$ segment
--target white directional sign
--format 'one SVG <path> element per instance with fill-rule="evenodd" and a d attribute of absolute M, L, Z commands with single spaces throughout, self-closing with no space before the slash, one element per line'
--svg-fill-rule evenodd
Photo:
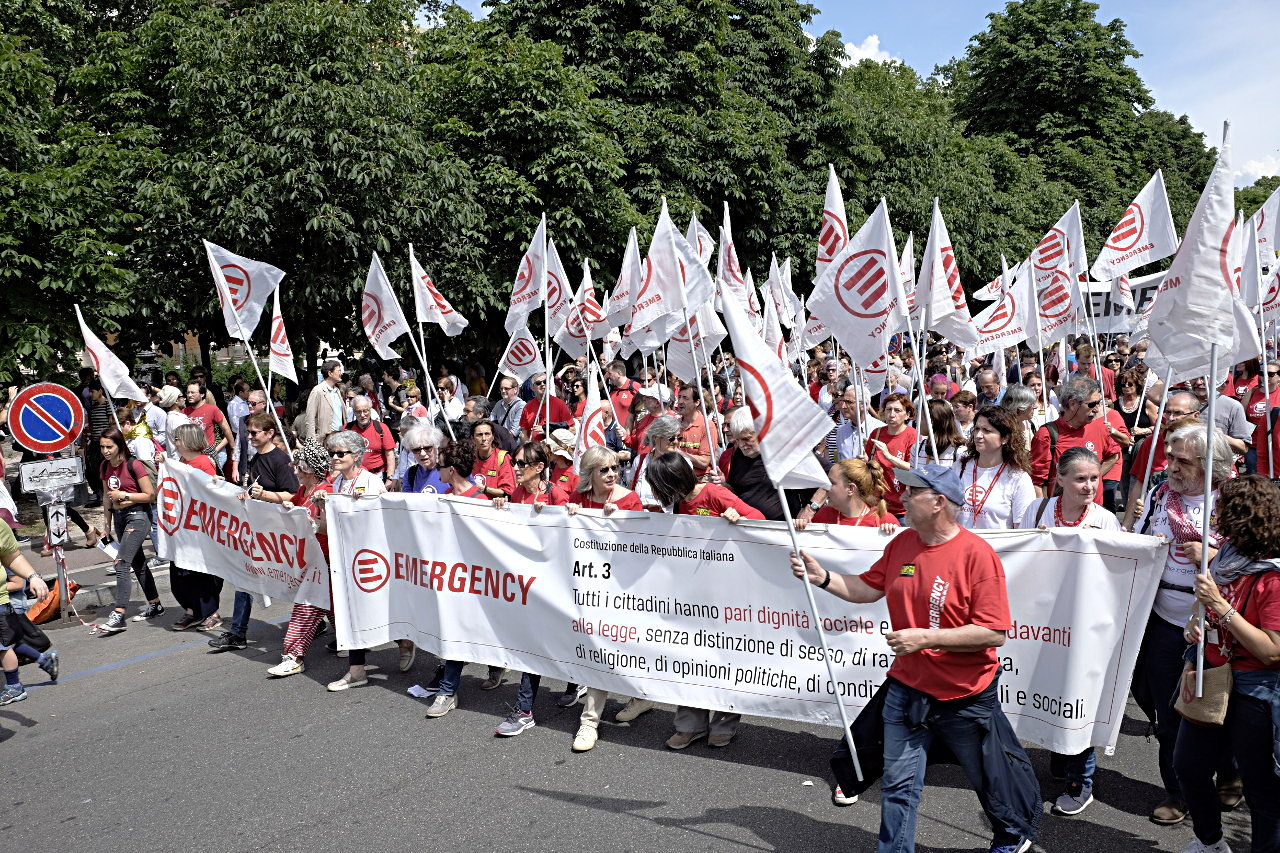
<path fill-rule="evenodd" d="M 77 456 L 29 462 L 21 464 L 21 487 L 24 492 L 51 492 L 85 482 L 85 476 L 82 458 Z"/>

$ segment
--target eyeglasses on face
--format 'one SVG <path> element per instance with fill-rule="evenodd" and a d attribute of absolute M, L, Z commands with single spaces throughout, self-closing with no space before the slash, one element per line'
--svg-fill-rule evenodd
<path fill-rule="evenodd" d="M 411 452 L 418 453 L 430 453 L 435 452 L 437 448 L 427 445 L 429 446 L 422 446 L 411 448 Z"/>
<path fill-rule="evenodd" d="M 248 436 L 252 437 L 268 432 L 267 430 L 258 430 L 250 429 L 246 431 Z"/>
<path fill-rule="evenodd" d="M 1094 409 L 1100 407 L 1102 403 L 1101 399 L 1084 404 L 1089 408 Z"/>
<path fill-rule="evenodd" d="M 249 400 L 248 405 L 252 407 L 255 406 L 261 406 L 265 405 L 265 401 L 253 400 Z"/>
<path fill-rule="evenodd" d="M 513 459 L 512 461 L 513 467 L 518 468 L 522 468 L 534 463 L 527 462 L 521 459 Z"/>
<path fill-rule="evenodd" d="M 331 458 L 344 458 L 350 455 L 352 455 L 350 451 L 340 450 L 335 451 L 329 451 L 328 455 Z"/>
<path fill-rule="evenodd" d="M 532 384 L 535 386 L 544 386 L 547 384 L 545 379 L 541 380 L 535 380 Z"/>
<path fill-rule="evenodd" d="M 608 466 L 602 466 L 597 470 L 601 473 L 605 473 L 616 472 L 620 470 L 620 466 L 616 464 Z"/>
<path fill-rule="evenodd" d="M 449 386 L 442 385 L 436 386 L 438 391 L 450 391 L 453 389 Z"/>

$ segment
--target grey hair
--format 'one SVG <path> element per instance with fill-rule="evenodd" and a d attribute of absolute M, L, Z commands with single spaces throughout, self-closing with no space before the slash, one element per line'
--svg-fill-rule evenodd
<path fill-rule="evenodd" d="M 1097 380 L 1082 376 L 1073 376 L 1058 386 L 1057 394 L 1064 408 L 1071 401 L 1083 404 L 1092 395 L 1100 392 L 1100 385 Z"/>
<path fill-rule="evenodd" d="M 193 452 L 202 452 L 207 446 L 206 436 L 203 429 L 195 423 L 187 423 L 179 426 L 174 430 L 173 437 L 174 445 Z"/>
<path fill-rule="evenodd" d="M 1183 443 L 1186 449 L 1199 460 L 1202 466 L 1207 456 L 1206 449 L 1207 445 L 1208 425 L 1191 424 L 1179 428 L 1171 432 L 1166 439 L 1167 446 L 1177 441 Z M 1234 471 L 1234 456 L 1222 430 L 1214 428 L 1213 439 L 1212 481 L 1216 485 L 1229 479 Z"/>
<path fill-rule="evenodd" d="M 446 443 L 443 432 L 433 425 L 420 423 L 402 433 L 401 443 L 403 447 L 415 446 L 428 446 L 440 448 Z"/>
<path fill-rule="evenodd" d="M 353 430 L 343 430 L 330 434 L 325 441 L 325 448 L 330 451 L 337 450 L 345 450 L 358 456 L 357 462 L 362 461 L 369 442 Z"/>
<path fill-rule="evenodd" d="M 749 408 L 744 406 L 738 408 L 733 411 L 729 419 L 729 429 L 731 434 L 735 439 L 745 432 L 754 432 L 755 428 L 754 420 Z"/>
<path fill-rule="evenodd" d="M 261 389 L 252 389 L 248 395 L 251 399 L 255 395 L 259 395 L 264 403 L 267 402 L 266 392 Z"/>
<path fill-rule="evenodd" d="M 1063 451 L 1057 463 L 1056 470 L 1059 475 L 1066 476 L 1071 467 L 1077 463 L 1084 462 L 1100 467 L 1100 460 L 1094 452 L 1083 446 L 1076 446 Z"/>
<path fill-rule="evenodd" d="M 1175 390 L 1169 394 L 1166 400 L 1166 408 L 1177 397 L 1189 397 L 1191 401 L 1191 408 L 1198 413 L 1201 409 L 1202 405 L 1198 396 L 1188 390 Z"/>
<path fill-rule="evenodd" d="M 493 403 L 488 397 L 481 395 L 474 395 L 466 398 L 466 402 L 471 402 L 473 405 L 473 412 L 482 418 L 487 418 L 491 412 L 493 407 Z"/>
<path fill-rule="evenodd" d="M 674 439 L 680 431 L 680 419 L 673 415 L 662 415 L 654 419 L 646 432 L 644 439 L 646 444 L 653 445 L 653 438 L 664 438 L 669 441 Z"/>
<path fill-rule="evenodd" d="M 408 431 L 416 427 L 425 422 L 425 419 L 420 419 L 411 415 L 403 415 L 400 420 L 398 429 L 402 437 Z"/>
<path fill-rule="evenodd" d="M 594 473 L 601 467 L 618 464 L 618 457 L 617 453 L 602 445 L 596 445 L 586 449 L 583 453 L 580 462 L 579 481 L 576 488 L 577 493 L 585 494 L 591 491 Z"/>
<path fill-rule="evenodd" d="M 1030 388 L 1020 384 L 1012 384 L 1007 387 L 1001 402 L 1002 406 L 1015 414 L 1025 409 L 1033 407 L 1036 403 L 1036 395 Z"/>

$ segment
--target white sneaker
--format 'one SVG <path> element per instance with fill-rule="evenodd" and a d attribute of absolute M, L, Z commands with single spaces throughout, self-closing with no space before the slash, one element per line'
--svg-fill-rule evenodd
<path fill-rule="evenodd" d="M 625 706 L 616 713 L 615 718 L 616 722 L 629 722 L 634 720 L 643 714 L 651 710 L 655 707 L 655 703 L 650 700 L 638 698 L 630 698 Z"/>
<path fill-rule="evenodd" d="M 326 689 L 331 692 L 339 692 L 354 688 L 366 686 L 368 683 L 368 678 L 356 679 L 349 672 L 341 678 L 328 684 Z"/>
<path fill-rule="evenodd" d="M 275 677 L 285 677 L 300 673 L 305 670 L 305 664 L 301 661 L 292 655 L 284 654 L 280 663 L 268 670 L 268 675 Z"/>
<path fill-rule="evenodd" d="M 1224 838 L 1211 845 L 1206 845 L 1198 839 L 1193 839 L 1192 843 L 1184 849 L 1183 853 L 1232 853 L 1231 849 Z"/>
<path fill-rule="evenodd" d="M 431 718 L 437 718 L 445 715 L 457 707 L 457 699 L 455 694 L 437 694 L 426 712 L 426 717 Z"/>
<path fill-rule="evenodd" d="M 592 726 L 582 725 L 578 730 L 572 745 L 573 752 L 583 752 L 591 750 L 596 745 L 598 738 L 598 733 L 596 728 Z"/>
<path fill-rule="evenodd" d="M 832 793 L 832 801 L 834 805 L 843 807 L 852 805 L 858 803 L 858 795 L 845 795 L 840 786 L 837 786 Z"/>

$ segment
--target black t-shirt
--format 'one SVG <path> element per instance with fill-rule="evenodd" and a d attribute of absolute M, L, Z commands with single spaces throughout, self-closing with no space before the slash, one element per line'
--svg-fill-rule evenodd
<path fill-rule="evenodd" d="M 392 409 L 390 404 L 393 400 L 398 406 L 405 407 L 407 403 L 407 390 L 404 384 L 398 385 L 394 391 L 384 384 L 385 391 L 383 396 L 382 419 L 385 424 L 392 429 L 399 429 L 402 413 Z"/>
<path fill-rule="evenodd" d="M 767 520 L 785 520 L 777 490 L 769 479 L 762 457 L 750 458 L 735 448 L 731 459 L 725 485 L 747 504 L 760 511 Z"/>
<path fill-rule="evenodd" d="M 291 466 L 289 455 L 279 448 L 274 448 L 266 453 L 259 453 L 249 462 L 250 484 L 255 481 L 267 491 L 295 493 L 299 489 L 299 484 Z"/>

